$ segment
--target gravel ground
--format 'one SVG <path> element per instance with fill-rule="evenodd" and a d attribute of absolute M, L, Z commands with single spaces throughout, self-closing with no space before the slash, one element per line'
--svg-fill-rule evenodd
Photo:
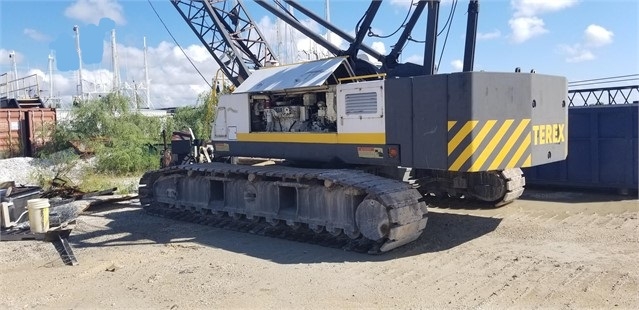
<path fill-rule="evenodd" d="M 37 185 L 36 176 L 38 172 L 46 173 L 48 175 L 52 175 L 51 164 L 49 161 L 35 158 L 25 157 L 14 157 L 16 158 L 2 159 L 0 161 L 0 182 L 13 181 L 18 185 Z"/>
<path fill-rule="evenodd" d="M 366 255 L 313 245 L 226 230 L 151 216 L 145 213 L 136 201 L 90 209 L 78 218 L 78 224 L 70 239 L 80 264 L 74 267 L 64 266 L 51 244 L 36 241 L 0 242 L 0 276 L 11 281 L 0 281 L 0 309 L 30 308 L 103 309 L 199 309 L 223 308 L 263 309 L 427 308 L 434 309 L 639 309 L 639 205 L 634 198 L 563 192 L 528 191 L 520 200 L 498 209 L 476 210 L 457 208 L 431 208 L 425 233 L 415 242 L 383 255 Z"/>
<path fill-rule="evenodd" d="M 231 231 L 151 216 L 144 212 L 137 201 L 108 204 L 89 209 L 77 218 L 77 225 L 69 239 L 80 264 L 72 267 L 65 266 L 51 244 L 38 241 L 0 242 L 0 309 L 34 308 L 127 309 L 161 309 L 260 308 L 279 309 L 410 308 L 459 309 L 473 308 L 500 309 L 639 309 L 639 204 L 637 198 L 574 192 L 527 191 L 520 200 L 500 208 L 483 210 L 431 206 L 428 224 L 422 236 L 415 242 L 382 255 L 367 255 L 302 243 Z M 6 179 L 29 185 L 29 174 L 38 169 L 47 169 L 47 164 L 31 157 L 0 160 L 1 181 Z"/>

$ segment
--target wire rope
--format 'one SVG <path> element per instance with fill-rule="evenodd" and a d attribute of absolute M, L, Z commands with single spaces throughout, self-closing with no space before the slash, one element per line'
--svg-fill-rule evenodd
<path fill-rule="evenodd" d="M 211 85 L 201 72 L 193 62 L 182 47 L 177 41 L 157 11 L 153 5 L 150 0 L 147 0 L 149 4 L 164 27 L 173 40 L 174 42 L 179 48 L 187 59 L 205 82 L 208 86 L 212 89 L 213 86 Z"/>

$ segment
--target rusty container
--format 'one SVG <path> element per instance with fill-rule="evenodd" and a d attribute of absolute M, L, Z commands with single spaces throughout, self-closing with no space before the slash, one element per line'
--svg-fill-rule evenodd
<path fill-rule="evenodd" d="M 0 158 L 17 157 L 21 156 L 26 157 L 33 157 L 42 146 L 50 140 L 56 121 L 56 110 L 52 108 L 37 108 L 17 109 L 8 108 L 4 109 L 0 109 Z"/>

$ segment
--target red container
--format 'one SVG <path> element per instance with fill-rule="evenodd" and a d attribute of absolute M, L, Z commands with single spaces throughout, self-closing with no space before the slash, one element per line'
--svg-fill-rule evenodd
<path fill-rule="evenodd" d="M 0 158 L 16 157 L 20 156 L 27 157 L 31 157 L 50 139 L 52 131 L 56 122 L 56 111 L 52 108 L 38 108 L 18 109 L 11 108 L 7 109 L 0 109 Z"/>

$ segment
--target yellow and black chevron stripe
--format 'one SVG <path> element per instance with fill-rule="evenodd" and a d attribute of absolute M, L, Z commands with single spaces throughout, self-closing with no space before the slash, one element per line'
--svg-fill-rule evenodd
<path fill-rule="evenodd" d="M 497 170 L 516 167 L 527 167 L 532 165 L 530 119 L 524 119 L 518 120 L 508 119 L 506 120 L 491 120 L 481 121 L 477 120 L 463 121 L 448 121 L 448 165 L 450 171 L 464 171 L 471 172 Z"/>

